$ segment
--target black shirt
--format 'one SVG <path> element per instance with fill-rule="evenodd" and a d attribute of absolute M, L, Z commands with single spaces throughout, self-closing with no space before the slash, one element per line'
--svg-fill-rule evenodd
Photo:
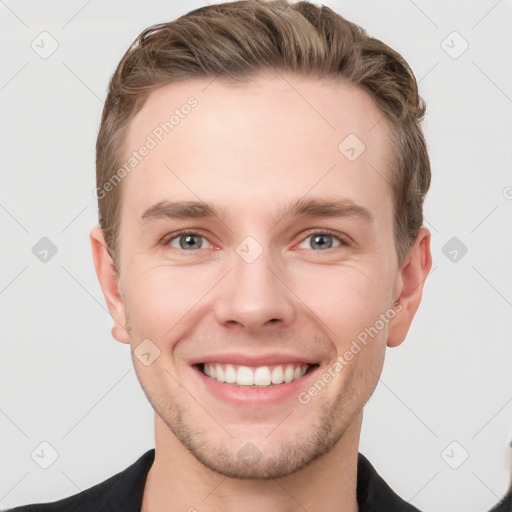
<path fill-rule="evenodd" d="M 133 464 L 124 470 L 101 483 L 94 486 L 84 491 L 59 501 L 48 503 L 27 505 L 8 510 L 7 512 L 140 512 L 145 484 L 148 473 L 154 460 L 155 450 L 151 449 L 144 454 Z M 359 453 L 358 457 L 357 480 L 357 500 L 359 507 L 359 512 L 419 512 L 418 509 L 398 497 L 378 474 L 370 463 L 363 455 Z"/>
<path fill-rule="evenodd" d="M 510 489 L 508 492 L 502 499 L 490 512 L 512 512 L 512 495 Z"/>

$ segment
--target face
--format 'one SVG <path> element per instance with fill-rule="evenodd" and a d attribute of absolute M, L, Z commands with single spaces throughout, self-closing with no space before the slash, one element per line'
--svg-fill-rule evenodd
<path fill-rule="evenodd" d="M 170 437 L 174 436 L 205 466 L 226 476 L 242 478 L 273 478 L 293 473 L 331 450 L 355 421 L 373 391 L 381 371 L 386 346 L 401 342 L 418 304 L 407 305 L 413 294 L 406 268 L 398 264 L 393 235 L 393 200 L 389 180 L 389 129 L 371 98 L 359 88 L 288 75 L 284 78 L 262 75 L 244 87 L 200 80 L 171 84 L 154 91 L 129 125 L 126 159 L 150 140 L 155 143 L 123 180 L 120 216 L 120 274 L 108 279 L 100 268 L 107 258 L 104 247 L 95 253 L 96 267 L 116 325 L 112 332 L 119 341 L 131 344 L 134 365 L 143 390 Z M 171 129 L 163 124 L 178 109 Z M 397 299 L 403 303 L 393 310 Z"/>

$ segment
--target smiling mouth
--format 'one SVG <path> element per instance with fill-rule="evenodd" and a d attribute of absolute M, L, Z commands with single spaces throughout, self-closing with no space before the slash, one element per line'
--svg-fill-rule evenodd
<path fill-rule="evenodd" d="M 293 382 L 300 379 L 318 367 L 319 364 L 294 363 L 266 366 L 253 367 L 219 363 L 200 363 L 193 366 L 207 377 L 222 383 L 230 384 L 238 386 L 257 387 L 267 387 L 276 386 Z"/>

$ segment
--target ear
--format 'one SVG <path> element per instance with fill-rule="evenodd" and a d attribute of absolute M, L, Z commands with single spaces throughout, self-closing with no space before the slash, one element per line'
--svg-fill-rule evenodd
<path fill-rule="evenodd" d="M 111 257 L 108 252 L 102 229 L 99 225 L 90 230 L 90 238 L 92 250 L 92 255 L 98 279 L 110 313 L 114 321 L 112 329 L 112 336 L 117 340 L 123 343 L 129 344 L 129 337 L 126 325 L 126 315 L 124 302 L 121 294 L 119 291 L 119 275 Z"/>
<path fill-rule="evenodd" d="M 413 319 L 420 304 L 422 296 L 424 283 L 430 271 L 432 264 L 430 245 L 431 234 L 428 228 L 422 227 L 419 232 L 414 244 L 409 250 L 402 265 L 399 273 L 397 282 L 396 301 L 400 304 L 401 308 L 394 318 L 390 321 L 389 325 L 387 345 L 390 347 L 395 347 L 399 345 L 404 341 Z"/>

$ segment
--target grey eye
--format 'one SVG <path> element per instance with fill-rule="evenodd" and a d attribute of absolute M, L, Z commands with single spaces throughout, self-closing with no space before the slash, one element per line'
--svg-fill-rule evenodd
<path fill-rule="evenodd" d="M 318 250 L 327 249 L 341 245 L 341 243 L 336 236 L 326 233 L 319 232 L 311 235 L 304 239 L 298 247 L 301 248 Z M 308 244 L 304 248 L 303 244 Z M 307 240 L 311 240 L 309 244 Z M 336 243 L 336 245 L 333 244 Z"/>
<path fill-rule="evenodd" d="M 203 245 L 202 240 L 203 237 L 201 235 L 193 234 L 183 234 L 173 238 L 169 241 L 169 245 L 173 247 L 180 248 L 186 250 L 200 249 Z M 179 244 L 179 247 L 176 247 L 174 244 L 177 240 Z"/>

